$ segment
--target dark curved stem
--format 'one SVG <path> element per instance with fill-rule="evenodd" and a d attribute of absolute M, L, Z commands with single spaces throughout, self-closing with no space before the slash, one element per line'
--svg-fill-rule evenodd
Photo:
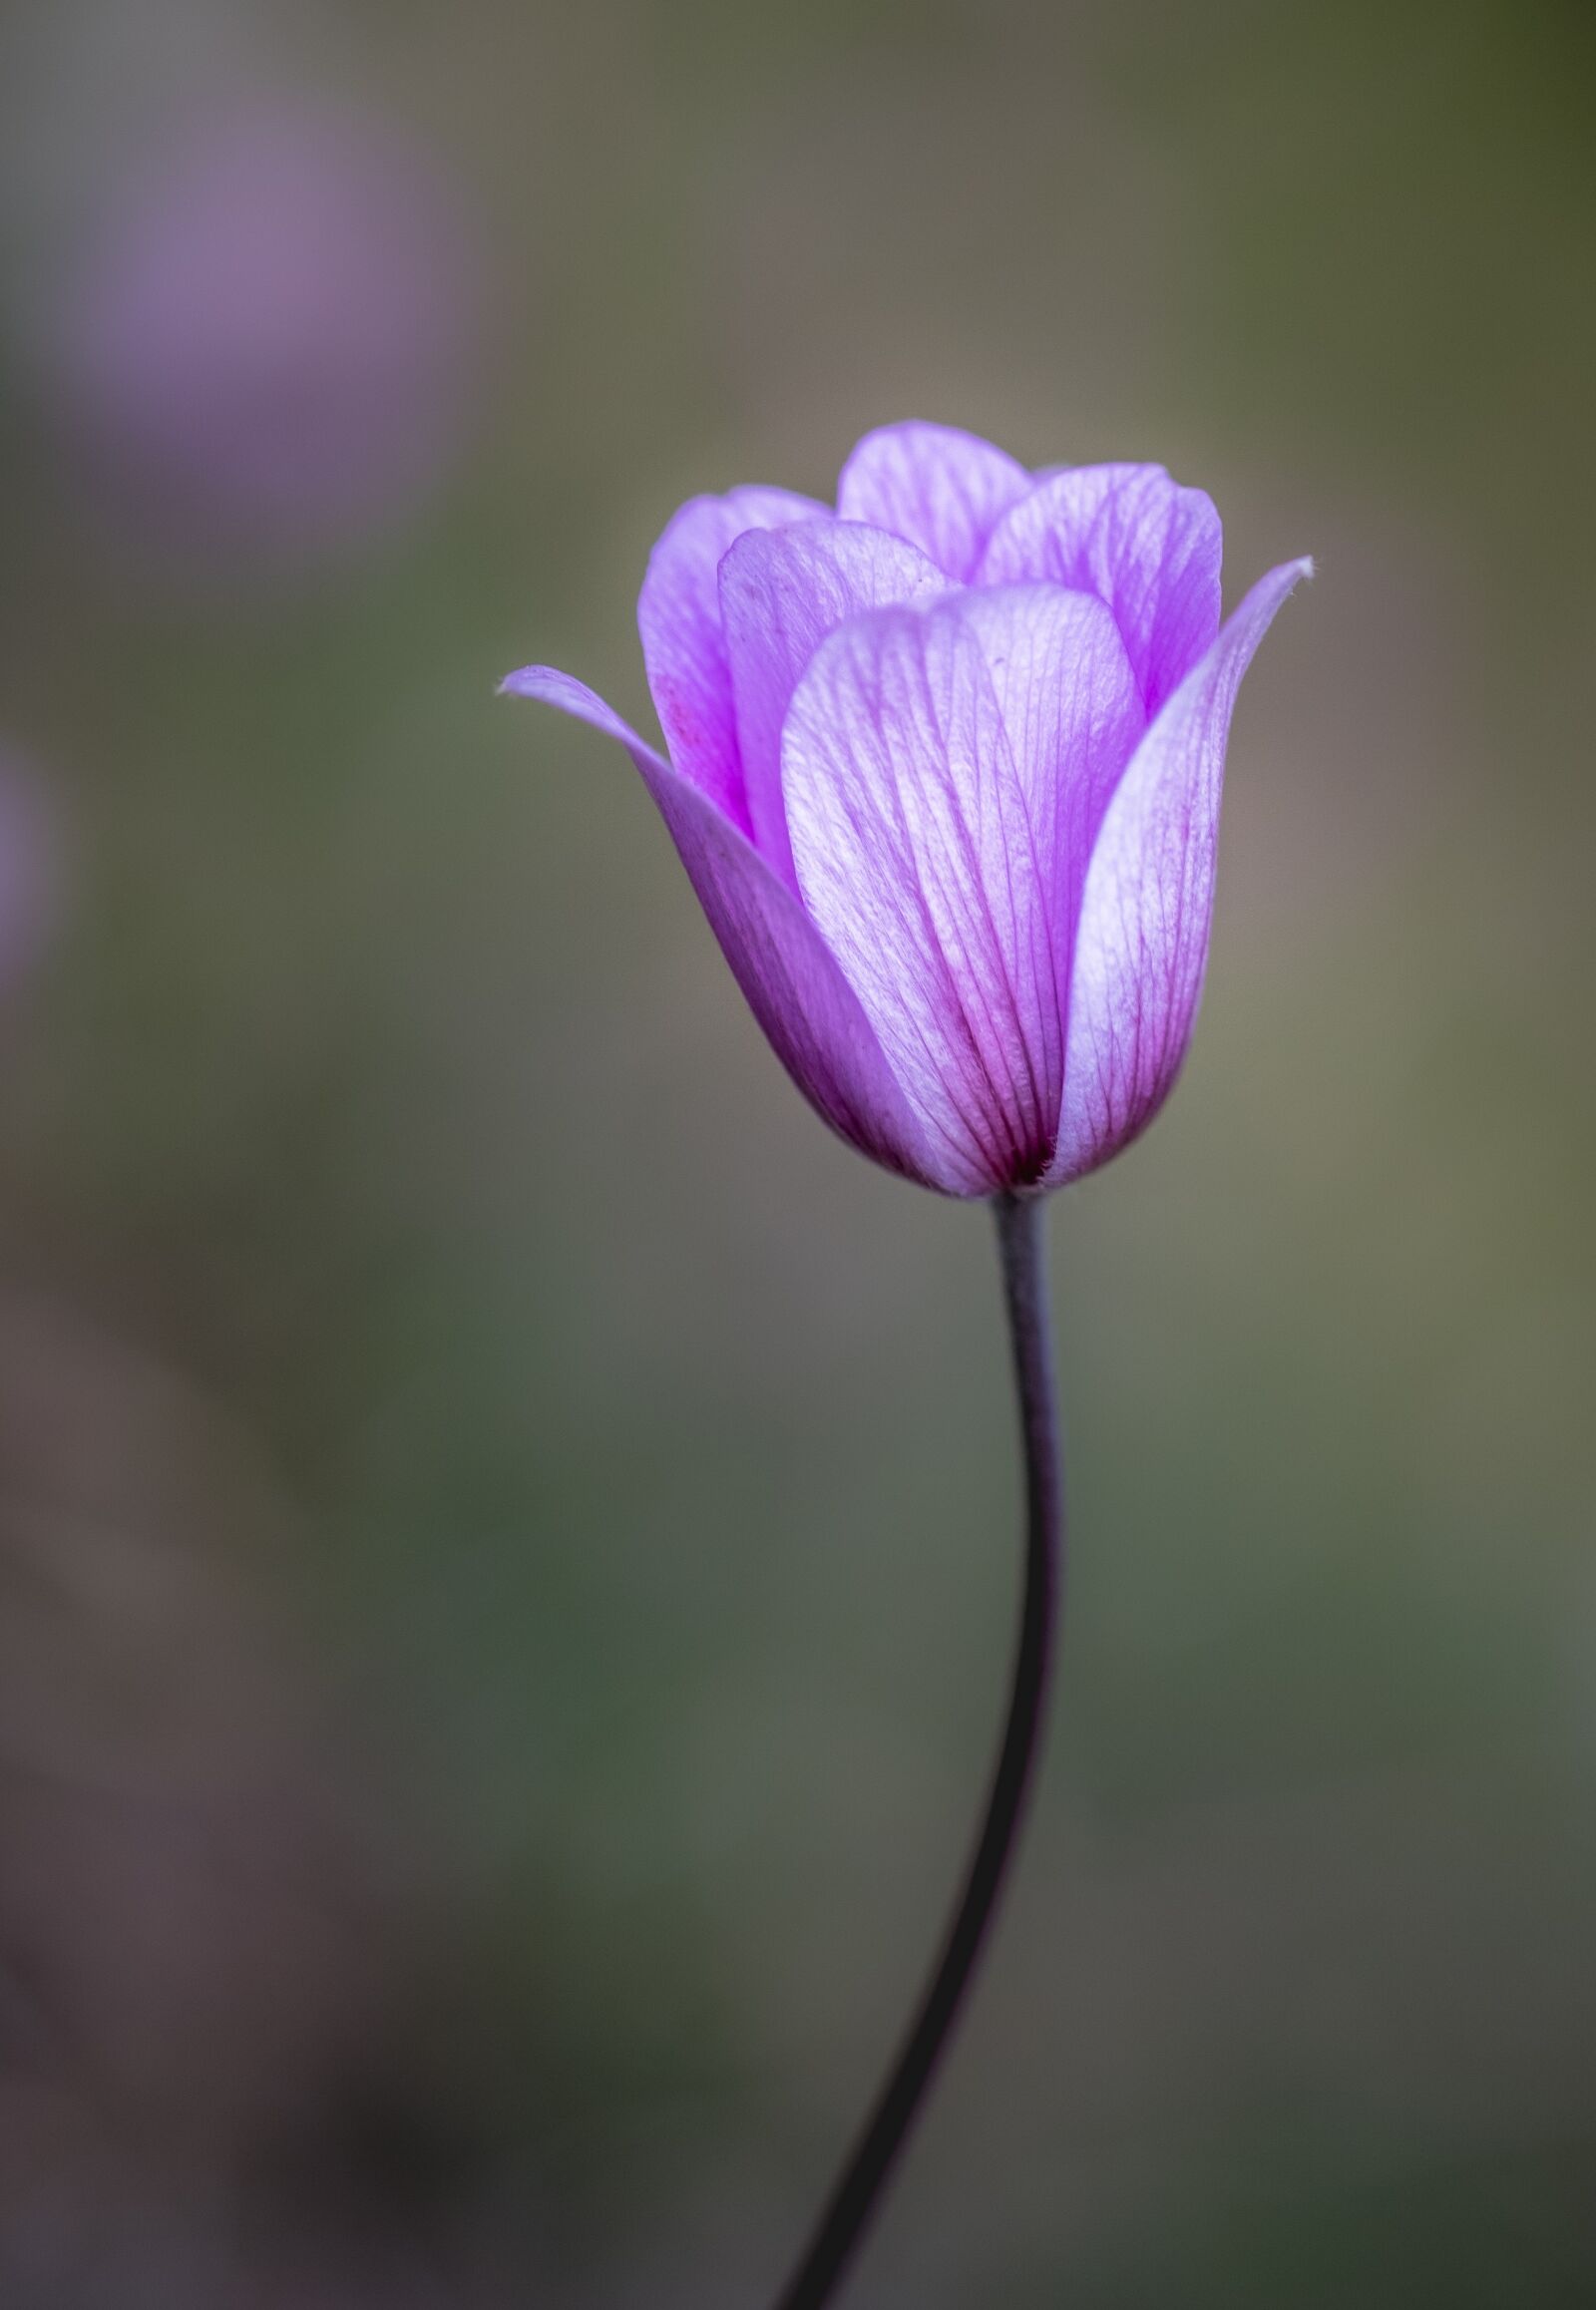
<path fill-rule="evenodd" d="M 1038 1199 L 1004 1197 L 995 1201 L 1025 1465 L 1027 1517 L 1022 1611 L 1007 1720 L 979 1839 L 943 1946 L 908 2034 L 794 2273 L 778 2299 L 777 2310 L 818 2310 L 829 2301 L 868 2228 L 961 2012 L 1001 1894 L 1030 1789 L 1049 1681 L 1061 1572 L 1063 1496 Z"/>

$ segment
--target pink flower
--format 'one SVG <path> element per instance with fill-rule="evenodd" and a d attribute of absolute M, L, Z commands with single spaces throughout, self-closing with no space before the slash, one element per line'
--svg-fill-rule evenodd
<path fill-rule="evenodd" d="M 1207 959 L 1225 746 L 1239 681 L 1275 612 L 1310 564 L 1274 569 L 1220 626 L 1221 524 L 1210 500 L 1151 466 L 1116 465 L 1030 474 L 994 446 L 955 430 L 910 422 L 867 435 L 843 468 L 836 510 L 778 489 L 744 488 L 684 505 L 654 548 L 638 604 L 643 657 L 670 758 L 655 752 L 586 686 L 546 666 L 512 674 L 505 688 L 562 706 L 624 743 L 661 811 L 722 950 L 773 1047 L 815 1109 L 852 1145 L 894 1170 L 952 1195 L 981 1196 L 1057 1187 L 1106 1161 L 1145 1127 L 1170 1091 L 1190 1042 Z"/>
<path fill-rule="evenodd" d="M 161 542 L 290 565 L 345 546 L 408 516 L 437 485 L 461 446 L 477 352 L 476 264 L 467 223 L 448 185 L 396 131 L 331 108 L 288 104 L 207 116 L 121 185 L 64 288 L 53 348 L 67 419 L 92 458 L 94 485 Z"/>

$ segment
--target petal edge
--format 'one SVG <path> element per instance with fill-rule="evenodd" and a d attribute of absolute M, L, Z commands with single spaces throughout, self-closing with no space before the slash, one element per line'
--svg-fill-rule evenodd
<path fill-rule="evenodd" d="M 769 529 L 830 517 L 830 508 L 782 489 L 747 485 L 720 496 L 698 496 L 677 509 L 653 547 L 638 598 L 637 617 L 646 675 L 672 764 L 746 833 L 749 829 L 717 582 L 718 563 L 736 540 L 749 529 Z"/>
<path fill-rule="evenodd" d="M 837 514 L 892 532 L 924 551 L 957 582 L 970 581 L 996 524 L 1032 486 L 1031 476 L 1015 460 L 984 439 L 959 429 L 914 420 L 882 427 L 863 437 L 844 464 L 838 487 Z"/>
<path fill-rule="evenodd" d="M 797 889 L 781 784 L 781 730 L 795 687 L 823 638 L 856 611 L 919 599 L 949 589 L 946 576 L 921 550 L 898 536 L 852 521 L 839 520 L 743 534 L 728 551 L 719 569 L 720 598 L 751 832 L 755 845 L 790 887 Z"/>
<path fill-rule="evenodd" d="M 532 665 L 506 677 L 500 692 L 549 702 L 623 744 L 661 813 L 717 942 L 760 1026 L 799 1090 L 839 1137 L 889 1169 L 949 1194 L 980 1193 L 955 1167 L 934 1160 L 875 1034 L 819 929 L 746 838 L 700 788 L 673 768 L 588 686 L 554 668 Z"/>
<path fill-rule="evenodd" d="M 1159 714 L 1136 750 L 1104 816 L 1087 872 L 1075 941 L 1059 1131 L 1045 1185 L 1056 1187 L 1099 1166 L 1140 1134 L 1167 1098 L 1184 1061 L 1201 996 L 1211 926 L 1219 815 L 1229 726 L 1241 679 L 1279 607 L 1314 566 L 1306 559 L 1280 566 L 1257 582 Z"/>

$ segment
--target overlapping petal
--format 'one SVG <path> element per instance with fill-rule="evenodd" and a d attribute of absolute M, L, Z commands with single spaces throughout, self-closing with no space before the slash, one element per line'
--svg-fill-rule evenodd
<path fill-rule="evenodd" d="M 887 426 L 865 436 L 850 455 L 839 480 L 838 516 L 890 531 L 920 547 L 951 578 L 963 583 L 973 578 L 987 542 L 1000 518 L 1032 488 L 1031 477 L 1017 462 L 985 440 L 957 429 L 916 422 Z"/>
<path fill-rule="evenodd" d="M 734 544 L 719 567 L 720 596 L 749 821 L 756 846 L 790 887 L 796 888 L 781 785 L 780 751 L 782 726 L 795 685 L 823 638 L 859 610 L 922 599 L 948 589 L 948 578 L 924 553 L 901 538 L 859 523 L 838 521 L 747 533 Z"/>
<path fill-rule="evenodd" d="M 638 601 L 638 626 L 650 690 L 674 766 L 746 832 L 749 825 L 737 748 L 730 676 L 721 621 L 717 575 L 720 559 L 743 532 L 831 518 L 830 508 L 786 490 L 751 486 L 688 501 L 673 517 L 653 549 Z"/>
<path fill-rule="evenodd" d="M 827 1122 L 856 1148 L 897 1172 L 952 1193 L 978 1192 L 978 1184 L 950 1151 L 931 1149 L 884 1057 L 878 1038 L 816 926 L 709 794 L 666 762 L 587 686 L 552 668 L 533 666 L 507 677 L 503 689 L 557 706 L 618 740 L 630 754 L 670 831 L 704 913 L 754 1014 L 795 1083 Z"/>
<path fill-rule="evenodd" d="M 1110 609 L 1092 594 L 1040 583 L 970 592 L 961 611 L 982 647 L 1042 854 L 1048 859 L 1061 1015 L 1067 995 L 1067 964 L 1087 862 L 1108 802 L 1146 727 L 1135 676 Z"/>
<path fill-rule="evenodd" d="M 792 697 L 781 755 L 789 831 L 800 895 L 859 997 L 887 1059 L 933 1146 L 989 1190 L 1039 1179 L 1051 1155 L 1063 1082 L 1061 912 L 1067 893 L 1066 799 L 1101 746 L 1123 746 L 1139 712 L 1132 675 L 1112 619 L 1090 597 L 1042 587 L 1007 598 L 955 593 L 926 610 L 891 608 L 855 616 L 822 643 Z M 1070 668 L 1044 698 L 1029 695 L 1028 672 Z"/>
<path fill-rule="evenodd" d="M 1220 626 L 1222 531 L 1217 512 L 1205 492 L 1176 485 L 1161 467 L 1120 464 L 1081 468 L 1051 474 L 1008 510 L 993 531 L 978 572 L 981 585 L 995 585 L 1041 579 L 1092 590 L 1113 609 L 1139 680 L 1147 713 L 1152 717 L 1211 644 Z"/>
<path fill-rule="evenodd" d="M 1058 1186 L 1107 1160 L 1149 1123 L 1172 1087 L 1186 1052 L 1199 1003 L 1208 950 L 1226 745 L 1238 686 L 1275 613 L 1312 564 L 1299 560 L 1276 569 L 1256 584 L 1144 736 L 1107 809 L 1087 870 L 1075 942 L 1058 1139 L 1045 1184 Z"/>

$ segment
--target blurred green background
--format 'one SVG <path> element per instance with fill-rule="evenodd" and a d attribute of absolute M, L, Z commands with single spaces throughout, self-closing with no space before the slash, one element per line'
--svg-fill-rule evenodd
<path fill-rule="evenodd" d="M 1017 1493 L 988 1221 L 873 1173 L 812 1121 L 759 1039 L 627 763 L 578 726 L 493 696 L 508 667 L 553 659 L 648 722 L 631 612 L 647 546 L 681 497 L 757 478 L 824 494 L 857 434 L 911 414 L 983 431 L 1033 464 L 1151 456 L 1212 491 L 1228 521 L 1229 594 L 1301 550 L 1322 570 L 1261 652 L 1236 721 L 1209 998 L 1186 1080 L 1152 1136 L 1051 1213 L 1075 1526 L 1061 1703 L 1031 1840 L 986 1984 L 851 2298 L 892 2307 L 1528 2310 L 1596 2301 L 1596 1351 L 1590 723 L 1596 382 L 1594 19 L 1574 4 L 824 3 L 53 1 L 7 14 L 0 94 L 0 2298 L 21 2310 L 529 2303 L 715 2310 L 771 2297 L 896 2034 L 961 1862 L 998 1723 L 1015 1592 Z"/>

